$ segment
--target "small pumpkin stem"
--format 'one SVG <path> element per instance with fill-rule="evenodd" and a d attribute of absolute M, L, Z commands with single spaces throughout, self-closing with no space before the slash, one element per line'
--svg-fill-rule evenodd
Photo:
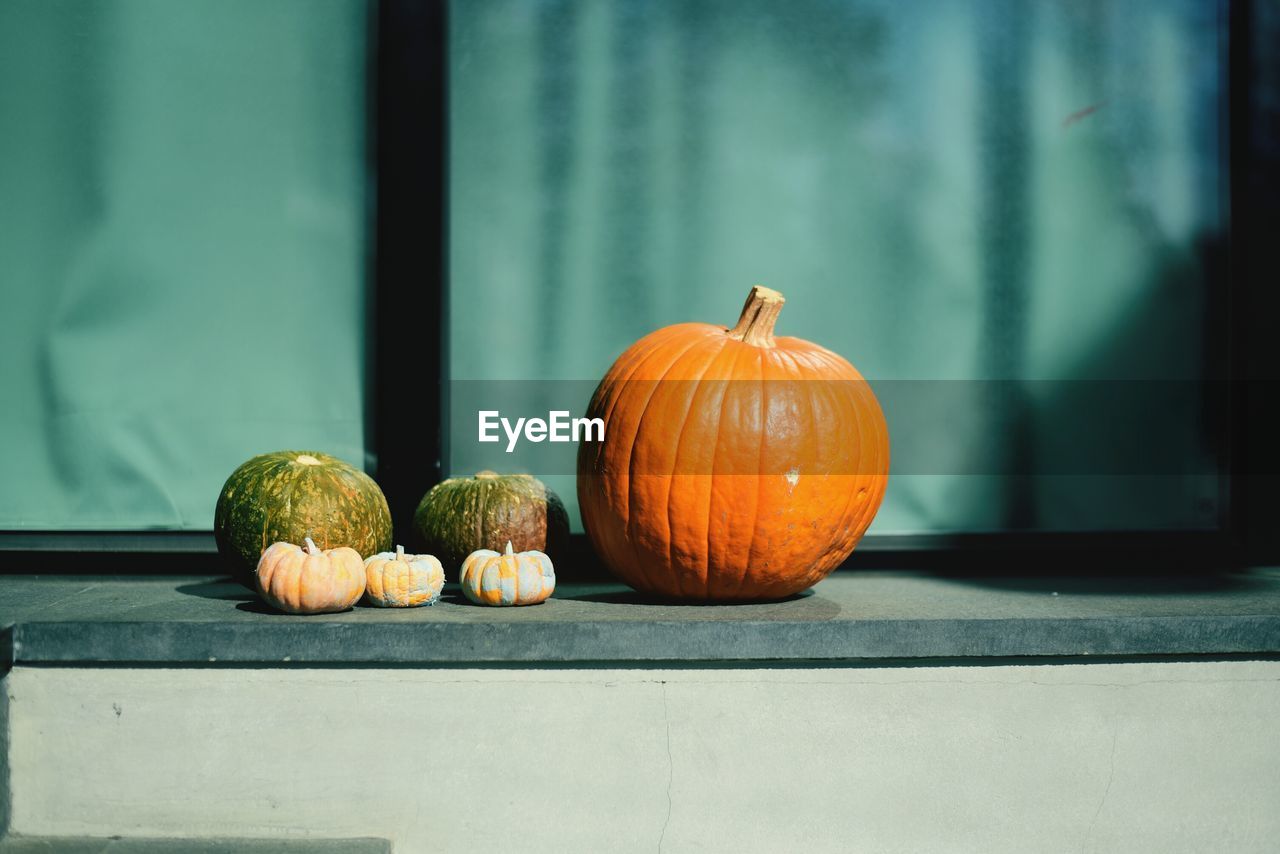
<path fill-rule="evenodd" d="M 307 552 L 312 555 L 318 554 L 319 550 L 316 545 L 310 537 L 306 537 L 305 541 Z"/>
<path fill-rule="evenodd" d="M 509 539 L 506 545 L 506 549 L 505 554 L 509 556 L 514 554 L 513 549 L 512 543 Z"/>
<path fill-rule="evenodd" d="M 495 472 L 490 470 L 486 470 L 476 473 L 475 479 L 484 480 L 497 479 L 499 475 Z"/>
<path fill-rule="evenodd" d="M 396 550 L 396 561 L 405 561 L 405 553 L 403 545 L 397 545 Z"/>
<path fill-rule="evenodd" d="M 786 299 L 777 291 L 758 285 L 752 288 L 742 310 L 738 323 L 733 329 L 727 330 L 729 336 L 754 346 L 769 348 L 775 346 L 773 334 L 775 323 Z"/>

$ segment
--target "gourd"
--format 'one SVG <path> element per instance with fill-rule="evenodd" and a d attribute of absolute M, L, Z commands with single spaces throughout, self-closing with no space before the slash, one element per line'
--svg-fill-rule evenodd
<path fill-rule="evenodd" d="M 279 610 L 294 614 L 316 614 L 342 611 L 352 607 L 365 590 L 366 578 L 363 560 L 354 549 L 343 547 L 322 550 L 309 538 L 305 538 L 306 550 L 288 542 L 275 542 L 263 552 L 255 573 L 258 592 L 266 602 Z"/>
<path fill-rule="evenodd" d="M 223 485 L 215 510 L 214 531 L 218 548 L 228 568 L 240 579 L 249 583 L 263 551 L 272 543 L 280 541 L 297 543 L 309 536 L 324 548 L 347 546 L 366 556 L 392 548 L 392 523 L 387 501 L 380 488 L 368 475 L 338 458 L 319 452 L 282 451 L 255 456 L 237 468 Z"/>
<path fill-rule="evenodd" d="M 406 555 L 403 546 L 397 546 L 396 551 L 380 553 L 367 558 L 364 563 L 366 578 L 365 597 L 370 604 L 381 607 L 411 607 L 434 604 L 439 598 L 445 580 L 443 567 L 438 559 L 431 555 Z"/>
<path fill-rule="evenodd" d="M 711 601 L 765 600 L 790 596 L 816 583 L 847 558 L 874 517 L 886 488 L 889 463 L 889 436 L 883 413 L 869 385 L 850 363 L 830 350 L 798 338 L 774 337 L 774 327 L 785 300 L 777 291 L 757 286 L 750 292 L 736 327 L 700 323 L 677 324 L 653 332 L 628 348 L 605 374 L 586 412 L 605 421 L 604 440 L 578 446 L 578 495 L 584 526 L 597 553 L 620 579 L 640 591 L 676 599 Z"/>
<path fill-rule="evenodd" d="M 558 560 L 569 539 L 568 517 L 561 499 L 539 480 L 527 474 L 501 475 L 491 471 L 482 471 L 471 477 L 450 478 L 436 485 L 422 499 L 415 512 L 414 524 L 426 552 L 438 556 L 445 566 L 456 567 L 472 552 L 483 549 L 499 550 L 510 540 L 517 551 L 538 550 Z"/>
<path fill-rule="evenodd" d="M 531 605 L 545 601 L 554 592 L 555 578 L 553 565 L 547 554 L 534 550 L 515 553 L 509 541 L 503 554 L 492 550 L 478 550 L 469 555 L 462 564 L 460 582 L 464 595 L 475 604 L 502 606 Z"/>

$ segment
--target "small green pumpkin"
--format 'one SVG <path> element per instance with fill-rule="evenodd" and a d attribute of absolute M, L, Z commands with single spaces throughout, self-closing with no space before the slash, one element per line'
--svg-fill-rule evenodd
<path fill-rule="evenodd" d="M 392 549 L 392 523 L 387 501 L 378 485 L 364 472 L 333 456 L 313 451 L 282 451 L 255 456 L 236 469 L 224 484 L 215 509 L 214 532 L 219 552 L 233 573 L 242 580 L 251 581 L 263 549 L 279 541 L 299 543 L 310 537 L 322 550 L 348 546 L 364 557 Z"/>
<path fill-rule="evenodd" d="M 568 541 L 569 530 L 567 513 L 559 497 L 539 480 L 527 474 L 499 475 L 491 471 L 483 471 L 472 477 L 450 478 L 433 487 L 423 498 L 415 513 L 414 524 L 428 552 L 437 556 L 449 571 L 456 571 L 466 557 L 476 550 L 501 551 L 510 540 L 517 551 L 541 551 L 558 561 Z"/>

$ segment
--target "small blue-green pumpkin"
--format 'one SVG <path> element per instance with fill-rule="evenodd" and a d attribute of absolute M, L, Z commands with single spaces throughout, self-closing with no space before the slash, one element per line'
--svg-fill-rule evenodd
<path fill-rule="evenodd" d="M 489 550 L 478 550 L 471 553 L 462 564 L 460 583 L 465 597 L 477 604 L 499 606 L 533 605 L 545 601 L 555 589 L 555 577 L 553 564 L 547 555 L 539 551 L 514 552 L 509 541 L 504 554 Z"/>

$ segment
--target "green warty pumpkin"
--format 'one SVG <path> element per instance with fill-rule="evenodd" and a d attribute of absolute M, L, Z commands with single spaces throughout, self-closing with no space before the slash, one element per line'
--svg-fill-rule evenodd
<path fill-rule="evenodd" d="M 517 552 L 540 551 L 559 561 L 568 540 L 569 530 L 567 513 L 559 497 L 539 480 L 527 474 L 501 475 L 485 470 L 472 477 L 449 478 L 434 487 L 424 496 L 415 513 L 414 524 L 427 552 L 436 555 L 443 563 L 448 573 L 458 572 L 464 559 L 474 551 L 486 549 L 500 552 L 510 540 Z"/>
<path fill-rule="evenodd" d="M 335 457 L 315 451 L 282 451 L 255 456 L 236 469 L 224 484 L 215 509 L 214 531 L 218 549 L 230 570 L 242 580 L 250 580 L 263 550 L 275 542 L 302 543 L 309 536 L 322 550 L 348 546 L 364 557 L 392 549 L 392 522 L 386 498 L 374 480 L 364 472 Z"/>

